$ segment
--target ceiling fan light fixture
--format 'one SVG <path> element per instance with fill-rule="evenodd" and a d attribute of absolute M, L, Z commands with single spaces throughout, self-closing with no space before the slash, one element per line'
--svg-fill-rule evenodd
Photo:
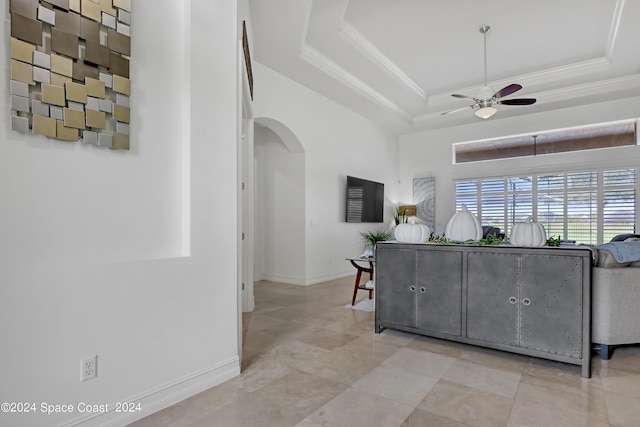
<path fill-rule="evenodd" d="M 479 118 L 483 119 L 487 119 L 490 118 L 497 113 L 498 110 L 496 108 L 489 106 L 484 106 L 475 111 L 475 115 Z"/>

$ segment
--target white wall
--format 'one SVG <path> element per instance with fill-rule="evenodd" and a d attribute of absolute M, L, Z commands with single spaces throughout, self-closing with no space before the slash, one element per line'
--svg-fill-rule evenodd
<path fill-rule="evenodd" d="M 235 0 L 177 2 L 144 0 L 134 2 L 132 29 L 132 149 L 129 153 L 98 149 L 9 131 L 8 83 L 0 86 L 4 106 L 0 120 L 0 312 L 0 335 L 3 341 L 0 368 L 0 401 L 67 404 L 133 401 L 142 403 L 139 417 L 238 374 L 239 370 L 237 343 L 237 158 L 237 13 Z M 0 425 L 24 426 L 39 425 L 127 423 L 112 412 L 94 419 L 77 412 L 70 414 L 0 414 Z M 80 384 L 80 358 L 98 354 L 98 378 Z M 5 37 L 0 56 L 8 59 L 9 37 Z M 0 81 L 7 82 L 8 66 L 0 68 Z M 9 18 L 0 21 L 3 34 L 8 34 Z"/>
<path fill-rule="evenodd" d="M 412 183 L 415 178 L 436 177 L 436 234 L 442 234 L 449 219 L 455 211 L 455 190 L 452 179 L 516 174 L 525 171 L 537 172 L 546 170 L 553 171 L 573 169 L 582 170 L 597 167 L 621 166 L 630 165 L 637 166 L 640 159 L 640 147 L 628 147 L 516 158 L 456 165 L 452 165 L 452 143 L 462 142 L 544 131 L 618 120 L 632 119 L 640 117 L 640 98 L 635 97 L 614 102 L 586 105 L 580 107 L 511 118 L 498 118 L 480 121 L 470 125 L 404 135 L 400 137 L 400 194 L 403 199 L 412 199 Z"/>
<path fill-rule="evenodd" d="M 397 138 L 384 133 L 377 125 L 321 95 L 302 86 L 261 64 L 254 62 L 254 75 L 256 80 L 254 114 L 256 118 L 265 117 L 277 120 L 289 128 L 302 144 L 305 156 L 305 218 L 304 235 L 291 234 L 290 239 L 305 239 L 305 275 L 300 284 L 310 284 L 354 274 L 355 270 L 343 258 L 362 254 L 363 249 L 359 232 L 388 225 L 392 219 L 393 203 L 397 202 L 396 195 L 398 175 Z M 347 174 L 384 183 L 387 201 L 385 224 L 346 224 L 345 219 L 345 188 Z"/>

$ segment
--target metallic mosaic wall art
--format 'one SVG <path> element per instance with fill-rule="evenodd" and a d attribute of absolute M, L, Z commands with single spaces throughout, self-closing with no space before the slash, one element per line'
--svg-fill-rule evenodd
<path fill-rule="evenodd" d="M 131 0 L 10 0 L 11 27 L 10 60 L 11 79 L 10 83 L 11 129 L 23 133 L 32 133 L 63 141 L 79 142 L 112 149 L 129 150 L 130 99 L 131 85 L 129 68 L 131 51 Z"/>
<path fill-rule="evenodd" d="M 431 177 L 429 178 L 418 178 L 413 180 L 413 201 L 416 206 L 416 215 L 418 219 L 429 227 L 433 233 L 435 229 L 435 177 Z"/>

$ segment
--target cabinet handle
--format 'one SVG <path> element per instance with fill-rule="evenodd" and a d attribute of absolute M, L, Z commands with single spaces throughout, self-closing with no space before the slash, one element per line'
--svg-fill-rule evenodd
<path fill-rule="evenodd" d="M 523 301 L 522 301 L 525 306 L 529 306 L 531 304 L 531 300 L 528 298 L 524 298 Z"/>
<path fill-rule="evenodd" d="M 420 290 L 421 293 L 425 293 L 426 292 L 426 288 L 425 287 L 421 287 Z"/>
<path fill-rule="evenodd" d="M 513 296 L 511 297 L 509 297 L 509 303 L 512 304 L 516 304 L 517 300 L 517 298 Z"/>
<path fill-rule="evenodd" d="M 414 285 L 410 286 L 409 290 L 412 292 L 415 292 L 416 288 L 416 286 L 412 286 Z"/>

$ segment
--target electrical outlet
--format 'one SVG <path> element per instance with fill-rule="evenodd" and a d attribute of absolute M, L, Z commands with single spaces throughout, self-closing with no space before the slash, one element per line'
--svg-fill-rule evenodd
<path fill-rule="evenodd" d="M 82 383 L 83 382 L 97 377 L 97 355 L 95 355 L 81 360 L 81 375 L 80 379 Z"/>

